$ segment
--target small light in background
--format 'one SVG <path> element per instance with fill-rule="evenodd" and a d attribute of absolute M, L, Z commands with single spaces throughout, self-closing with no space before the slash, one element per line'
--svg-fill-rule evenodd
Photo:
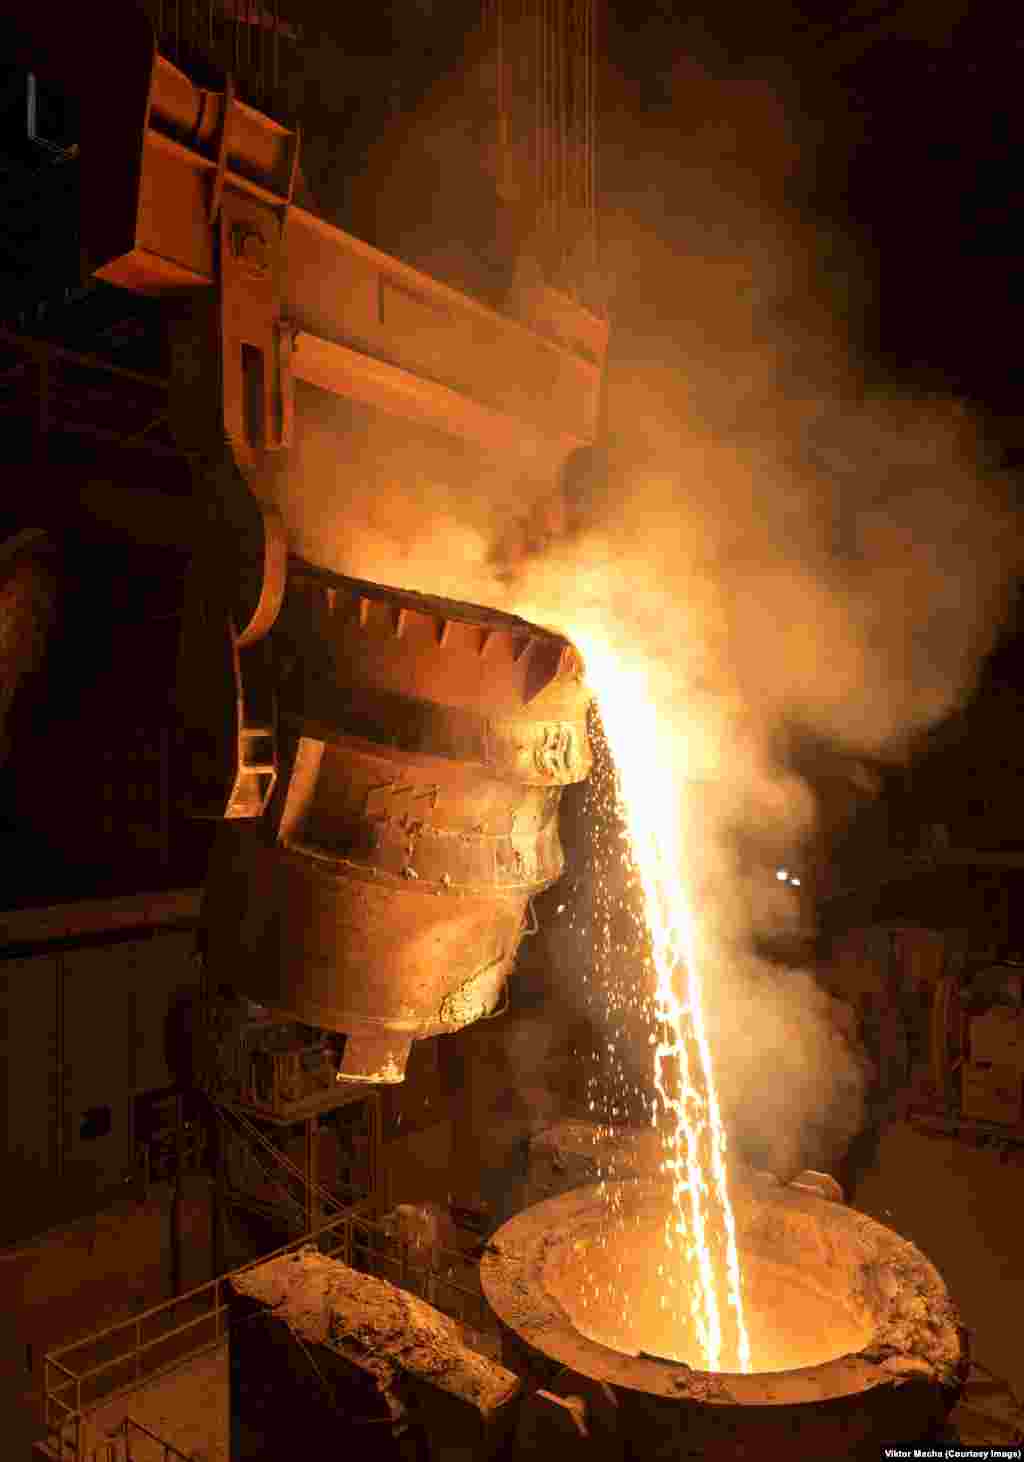
<path fill-rule="evenodd" d="M 790 879 L 791 886 L 798 887 L 801 885 L 801 881 L 798 877 L 794 877 Z"/>
<path fill-rule="evenodd" d="M 779 869 L 776 874 L 777 880 L 782 882 L 787 881 L 789 875 L 787 869 Z"/>

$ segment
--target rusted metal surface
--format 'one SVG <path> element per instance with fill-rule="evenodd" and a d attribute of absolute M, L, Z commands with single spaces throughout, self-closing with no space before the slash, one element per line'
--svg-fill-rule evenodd
<path fill-rule="evenodd" d="M 225 260 L 221 291 L 204 291 L 176 305 L 169 317 L 171 365 L 167 411 L 169 424 L 182 452 L 190 456 L 207 519 L 197 524 L 192 594 L 230 614 L 240 650 L 262 638 L 274 624 L 283 600 L 288 554 L 286 528 L 279 508 L 253 481 L 256 459 L 282 449 L 291 406 L 285 406 L 281 356 L 274 306 L 276 284 L 234 257 L 261 226 L 267 234 L 267 267 L 277 280 L 280 270 L 279 223 L 227 202 L 221 222 Z"/>
<path fill-rule="evenodd" d="M 272 628 L 280 612 L 284 598 L 287 567 L 287 538 L 283 519 L 277 508 L 264 504 L 257 504 L 259 521 L 257 529 L 258 539 L 252 566 L 252 579 L 255 589 L 236 632 L 236 646 L 242 650 L 262 639 Z"/>
<path fill-rule="evenodd" d="M 75 38 L 73 30 L 35 41 L 39 54 L 83 103 L 83 166 L 87 132 L 104 174 L 82 178 L 90 205 L 81 222 L 90 271 L 105 281 L 142 294 L 175 295 L 222 283 L 232 290 L 236 265 L 254 264 L 259 252 L 275 295 L 273 312 L 263 308 L 269 362 L 269 325 L 279 336 L 274 352 L 296 343 L 292 372 L 318 386 L 506 451 L 509 441 L 558 456 L 594 438 L 604 343 L 603 323 L 582 311 L 580 329 L 573 326 L 575 306 L 566 299 L 530 310 L 534 328 L 496 312 L 325 222 L 316 212 L 298 168 L 298 134 L 228 94 L 199 87 L 155 49 L 143 26 L 118 29 L 116 66 L 132 85 L 108 88 L 81 63 L 96 46 L 88 35 Z M 250 212 L 247 250 L 229 223 L 223 280 L 216 265 L 226 211 Z M 280 239 L 284 250 L 282 272 L 276 278 L 272 260 Z"/>
<path fill-rule="evenodd" d="M 474 896 L 420 888 L 415 881 L 367 874 L 340 859 L 318 859 L 263 843 L 258 825 L 224 825 L 214 851 L 203 905 L 211 966 L 250 996 L 306 1023 L 352 1035 L 378 1033 L 413 1039 L 455 1029 L 496 1006 L 516 950 L 526 898 L 479 892 Z M 471 982 L 480 982 L 477 998 L 454 1008 L 445 999 Z"/>
<path fill-rule="evenodd" d="M 294 667 L 282 688 L 281 712 L 307 724 L 338 728 L 345 735 L 401 751 L 469 762 L 528 786 L 561 786 L 586 778 L 592 762 L 585 719 L 591 696 L 584 683 L 582 661 L 563 637 L 506 614 L 362 582 L 293 563 L 277 638 Z M 396 616 L 404 610 L 400 635 Z M 431 784 L 418 777 L 421 791 Z"/>
<path fill-rule="evenodd" d="M 185 378 L 185 411 L 170 408 L 178 444 L 207 454 L 226 431 L 234 460 L 262 508 L 303 489 L 290 478 L 305 465 L 289 461 L 297 380 L 526 464 L 558 494 L 558 475 L 569 454 L 595 439 L 602 372 L 608 325 L 549 287 L 533 291 L 523 321 L 504 316 L 334 227 L 318 215 L 301 176 L 299 133 L 239 100 L 229 67 L 220 89 L 199 85 L 155 47 L 153 33 L 140 11 L 122 5 L 102 37 L 89 14 L 75 11 L 54 28 L 28 14 L 18 22 L 28 39 L 18 57 L 79 99 L 81 109 L 82 239 L 86 273 L 133 292 L 189 300 L 193 311 L 206 294 L 217 320 L 204 341 L 194 332 L 172 375 Z M 198 9 L 166 6 L 155 16 L 160 37 L 183 63 L 200 56 Z M 278 17 L 257 26 L 248 12 L 231 22 L 239 35 L 278 35 Z M 136 432 L 155 450 L 164 427 L 157 411 Z M 188 437 L 181 424 L 193 417 L 204 423 Z M 219 476 L 219 467 L 200 462 L 202 477 Z"/>
<path fill-rule="evenodd" d="M 357 1033 L 347 1036 L 338 1071 L 338 1079 L 345 1082 L 364 1082 L 378 1084 L 389 1084 L 403 1080 L 411 1042 L 390 1032 L 378 1034 Z"/>
<path fill-rule="evenodd" d="M 591 1339 L 577 1327 L 556 1295 L 585 1283 L 585 1251 L 619 1224 L 628 1243 L 636 1225 L 665 1213 L 668 1191 L 663 1182 L 647 1181 L 577 1189 L 524 1210 L 498 1230 L 480 1264 L 483 1290 L 503 1329 L 505 1362 L 540 1385 L 575 1374 L 613 1389 L 631 1456 L 690 1455 L 724 1459 L 757 1454 L 877 1457 L 880 1446 L 920 1440 L 944 1418 L 957 1399 L 967 1373 L 966 1336 L 939 1274 L 912 1244 L 867 1217 L 841 1205 L 748 1172 L 732 1185 L 741 1262 L 789 1267 L 802 1283 L 816 1285 L 864 1331 L 857 1350 L 797 1369 L 747 1374 L 703 1372 L 681 1363 L 629 1353 Z"/>
<path fill-rule="evenodd" d="M 283 260 L 283 224 L 281 215 L 257 200 L 230 189 L 219 200 L 219 233 L 223 421 L 238 464 L 246 473 L 256 470 L 256 452 L 278 450 L 290 444 L 291 402 L 288 369 L 291 330 L 281 322 Z"/>
<path fill-rule="evenodd" d="M 195 817 L 220 819 L 259 818 L 267 808 L 277 780 L 277 733 L 276 690 L 263 646 L 242 650 L 243 640 L 221 606 L 204 601 L 195 593 L 187 595 L 180 639 L 177 696 L 179 716 L 189 742 L 193 787 L 190 814 Z"/>
<path fill-rule="evenodd" d="M 401 1080 L 411 1040 L 456 1029 L 495 1010 L 524 931 L 530 896 L 558 878 L 564 865 L 556 821 L 561 787 L 588 774 L 591 758 L 585 719 L 590 700 L 578 658 L 563 639 L 508 616 L 294 567 L 281 616 L 271 636 L 282 725 L 280 786 L 262 822 L 222 828 L 211 863 L 204 908 L 211 971 L 261 1003 L 349 1037 L 339 1075 L 356 1080 Z"/>
<path fill-rule="evenodd" d="M 578 657 L 566 640 L 516 619 L 287 565 L 283 509 L 310 492 L 300 443 L 318 410 L 310 384 L 370 409 L 405 421 L 484 451 L 514 483 L 557 505 L 565 460 L 597 435 L 605 325 L 551 290 L 532 301 L 529 325 L 501 314 L 341 231 L 318 216 L 302 179 L 300 134 L 240 100 L 230 68 L 221 85 L 201 86 L 159 52 L 146 19 L 129 7 L 111 19 L 109 55 L 82 13 L 54 33 L 28 19 L 39 67 L 80 100 L 85 268 L 102 281 L 173 304 L 170 384 L 162 409 L 177 448 L 189 457 L 208 516 L 198 527 L 178 692 L 195 749 L 196 811 L 224 819 L 203 906 L 214 975 L 289 1017 L 348 1035 L 341 1075 L 355 1080 L 400 1079 L 409 1042 L 494 1012 L 521 937 L 530 897 L 562 872 L 556 813 L 561 787 L 588 775 L 587 694 Z M 320 460 L 344 460 L 345 411 L 320 426 Z"/>
<path fill-rule="evenodd" d="M 499 1414 L 517 1398 L 521 1388 L 518 1378 L 495 1362 L 465 1346 L 457 1323 L 415 1296 L 384 1279 L 364 1274 L 309 1247 L 235 1273 L 229 1281 L 232 1293 L 266 1307 L 297 1337 L 310 1345 L 334 1351 L 354 1367 L 373 1378 L 379 1390 L 399 1397 L 409 1382 L 435 1387 L 449 1397 L 453 1407 L 475 1413 L 482 1423 Z"/>
<path fill-rule="evenodd" d="M 441 427 L 449 434 L 491 451 L 503 451 L 527 458 L 553 479 L 561 463 L 582 443 L 578 434 L 553 428 L 550 434 L 540 432 L 527 421 L 475 399 L 473 395 L 435 379 L 375 357 L 372 353 L 296 331 L 292 340 L 291 370 L 294 377 L 333 394 L 342 395 L 363 405 L 428 426 Z"/>

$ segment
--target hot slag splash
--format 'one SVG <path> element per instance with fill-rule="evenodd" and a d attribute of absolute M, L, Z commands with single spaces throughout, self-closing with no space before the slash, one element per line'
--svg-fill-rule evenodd
<path fill-rule="evenodd" d="M 666 755 L 665 735 L 642 668 L 629 667 L 605 646 L 583 633 L 573 635 L 585 657 L 588 682 L 594 691 L 606 740 L 616 771 L 616 789 L 632 857 L 643 892 L 656 985 L 654 1081 L 662 1111 L 665 1170 L 673 1176 L 673 1204 L 665 1230 L 667 1253 L 661 1267 L 664 1303 L 675 1311 L 680 1333 L 691 1330 L 684 1313 L 687 1288 L 689 1314 L 704 1369 L 750 1371 L 751 1365 L 733 1212 L 727 1185 L 726 1144 L 703 1017 L 697 927 L 685 884 L 685 849 L 681 846 L 680 787 L 672 787 L 677 756 Z"/>

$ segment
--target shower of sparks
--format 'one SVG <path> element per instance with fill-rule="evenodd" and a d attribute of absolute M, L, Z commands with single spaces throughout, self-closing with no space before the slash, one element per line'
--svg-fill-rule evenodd
<path fill-rule="evenodd" d="M 613 797 L 623 822 L 629 860 L 640 883 L 656 985 L 653 1006 L 646 1010 L 655 1027 L 654 1083 L 664 1120 L 665 1171 L 672 1174 L 674 1205 L 666 1227 L 666 1244 L 673 1255 L 679 1238 L 695 1275 L 690 1294 L 690 1312 L 706 1370 L 722 1369 L 723 1321 L 720 1287 L 733 1314 L 734 1341 L 729 1347 L 741 1371 L 750 1371 L 750 1349 L 743 1312 L 742 1287 L 733 1211 L 728 1191 L 725 1140 L 703 1015 L 695 920 L 684 884 L 685 866 L 680 838 L 678 797 L 672 797 L 672 769 L 660 752 L 659 720 L 642 672 L 630 670 L 603 646 L 576 634 L 586 661 L 588 682 L 595 692 L 602 728 L 614 766 Z M 600 880 L 596 894 L 605 904 L 599 924 L 607 969 L 613 939 L 608 884 Z M 672 1286 L 679 1263 L 669 1260 L 664 1277 Z M 609 1115 L 617 1119 L 621 1106 L 613 1100 Z M 615 1060 L 615 1041 L 607 1042 L 608 1054 Z M 715 1266 L 716 1253 L 723 1253 L 724 1263 Z"/>

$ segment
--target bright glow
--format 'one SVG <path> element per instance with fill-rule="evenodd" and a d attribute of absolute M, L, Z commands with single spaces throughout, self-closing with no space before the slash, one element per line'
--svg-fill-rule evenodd
<path fill-rule="evenodd" d="M 793 887 L 797 887 L 801 886 L 801 881 L 798 877 L 793 877 L 790 881 Z"/>
<path fill-rule="evenodd" d="M 779 869 L 776 874 L 777 880 L 785 882 L 789 876 L 787 869 Z"/>
<path fill-rule="evenodd" d="M 656 979 L 655 1014 L 660 1033 L 655 1040 L 654 1083 L 668 1123 L 664 1170 L 673 1174 L 674 1209 L 666 1229 L 666 1244 L 673 1251 L 676 1236 L 682 1239 L 689 1266 L 697 1272 L 690 1295 L 690 1311 L 707 1370 L 720 1370 L 723 1350 L 723 1323 L 720 1286 L 733 1313 L 735 1336 L 729 1335 L 728 1353 L 737 1357 L 740 1371 L 750 1371 L 750 1349 L 744 1317 L 734 1218 L 727 1185 L 726 1145 L 703 1016 L 695 918 L 684 885 L 685 865 L 681 834 L 681 797 L 683 789 L 675 780 L 680 748 L 658 715 L 643 669 L 625 665 L 605 646 L 580 634 L 574 636 L 585 657 L 588 683 L 595 692 L 607 743 L 616 771 L 618 798 L 628 834 L 633 862 L 642 887 Z"/>

